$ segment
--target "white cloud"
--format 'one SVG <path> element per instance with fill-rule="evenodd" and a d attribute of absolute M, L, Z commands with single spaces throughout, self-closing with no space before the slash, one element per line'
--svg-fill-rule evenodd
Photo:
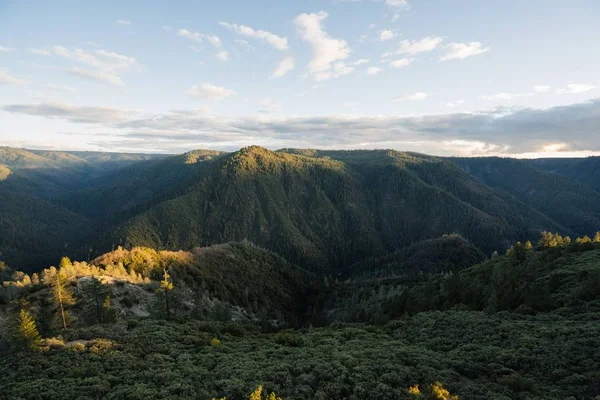
<path fill-rule="evenodd" d="M 500 92 L 502 93 L 498 93 L 491 95 L 482 95 L 481 98 L 485 100 L 491 101 L 504 100 L 510 100 L 518 98 L 531 96 L 535 94 L 533 93 L 514 93 Z"/>
<path fill-rule="evenodd" d="M 71 49 L 61 46 L 53 46 L 53 52 L 57 55 L 82 63 L 107 72 L 114 73 L 135 67 L 139 70 L 143 70 L 142 66 L 138 64 L 135 58 L 130 57 L 116 53 L 103 50 L 95 50 L 94 52 L 90 52 L 80 49 Z"/>
<path fill-rule="evenodd" d="M 205 100 L 221 100 L 232 95 L 236 94 L 236 92 L 232 90 L 217 86 L 207 83 L 200 85 L 194 85 L 193 87 L 186 91 L 186 94 L 191 95 L 190 96 Z"/>
<path fill-rule="evenodd" d="M 282 110 L 280 105 L 279 104 L 274 102 L 270 99 L 263 99 L 259 104 L 261 108 L 257 111 L 260 113 L 265 114 L 274 114 L 281 113 Z"/>
<path fill-rule="evenodd" d="M 390 62 L 390 67 L 395 68 L 400 68 L 405 67 L 411 64 L 413 60 L 412 59 L 405 58 L 396 60 Z"/>
<path fill-rule="evenodd" d="M 266 42 L 273 47 L 279 50 L 284 50 L 288 49 L 288 39 L 284 37 L 279 36 L 270 32 L 262 30 L 256 30 L 250 27 L 244 25 L 240 25 L 223 22 L 219 22 L 220 25 L 238 34 L 257 39 L 262 40 Z"/>
<path fill-rule="evenodd" d="M 253 51 L 257 49 L 254 46 L 250 45 L 248 41 L 247 40 L 237 39 L 233 41 L 240 46 L 243 50 L 248 51 Z"/>
<path fill-rule="evenodd" d="M 384 69 L 377 67 L 369 67 L 367 70 L 367 74 L 370 75 L 376 75 L 380 73 Z"/>
<path fill-rule="evenodd" d="M 537 93 L 545 93 L 550 91 L 551 90 L 551 86 L 547 85 L 536 85 L 532 87 L 532 90 Z"/>
<path fill-rule="evenodd" d="M 370 60 L 368 59 L 364 59 L 364 58 L 353 62 L 353 63 L 351 64 L 356 66 L 369 63 Z"/>
<path fill-rule="evenodd" d="M 47 49 L 43 49 L 29 48 L 28 51 L 33 54 L 47 56 L 52 56 L 51 52 L 48 50 Z"/>
<path fill-rule="evenodd" d="M 448 102 L 447 101 L 446 106 L 452 108 L 460 106 L 465 103 L 463 99 L 459 99 L 459 100 L 452 102 Z"/>
<path fill-rule="evenodd" d="M 216 56 L 218 60 L 222 61 L 220 62 L 225 62 L 229 60 L 229 53 L 226 51 L 220 51 Z"/>
<path fill-rule="evenodd" d="M 334 63 L 332 69 L 325 71 L 319 71 L 314 74 L 316 81 L 323 81 L 338 78 L 349 74 L 354 71 L 354 67 L 349 66 L 344 62 L 340 61 Z"/>
<path fill-rule="evenodd" d="M 441 61 L 456 59 L 465 59 L 465 58 L 485 53 L 491 50 L 489 47 L 483 47 L 482 43 L 478 42 L 471 42 L 467 43 L 451 43 L 446 46 L 447 51 L 445 55 L 440 58 Z"/>
<path fill-rule="evenodd" d="M 408 0 L 385 0 L 385 4 L 391 7 L 395 7 L 408 9 L 411 7 L 410 6 L 407 1 Z"/>
<path fill-rule="evenodd" d="M 18 50 L 10 47 L 0 46 L 0 52 L 4 52 L 6 53 L 11 52 L 15 52 Z"/>
<path fill-rule="evenodd" d="M 441 37 L 426 37 L 419 40 L 412 41 L 408 40 L 404 40 L 400 42 L 400 48 L 397 52 L 397 54 L 409 54 L 413 55 L 419 53 L 425 52 L 429 52 L 435 50 L 444 39 Z"/>
<path fill-rule="evenodd" d="M 181 37 L 187 38 L 198 43 L 202 43 L 205 40 L 212 44 L 215 48 L 219 49 L 222 47 L 222 43 L 219 37 L 215 35 L 211 35 L 190 31 L 186 29 L 179 29 L 176 34 Z"/>
<path fill-rule="evenodd" d="M 272 75 L 272 78 L 277 78 L 282 77 L 294 69 L 295 65 L 295 60 L 293 56 L 285 56 L 280 62 L 275 70 Z"/>
<path fill-rule="evenodd" d="M 124 81 L 118 76 L 112 73 L 106 71 L 100 70 L 86 70 L 75 67 L 67 71 L 70 73 L 77 76 L 85 79 L 107 83 L 116 86 L 120 87 L 124 87 L 125 85 Z"/>
<path fill-rule="evenodd" d="M 381 30 L 380 33 L 379 40 L 382 41 L 386 41 L 394 38 L 396 35 L 397 34 L 390 30 Z"/>
<path fill-rule="evenodd" d="M 168 32 L 172 32 L 173 30 L 173 28 L 172 27 L 167 25 L 163 25 L 162 28 L 164 30 Z"/>
<path fill-rule="evenodd" d="M 116 23 L 120 25 L 126 26 L 131 24 L 131 21 L 127 20 L 117 20 Z"/>
<path fill-rule="evenodd" d="M 352 68 L 347 66 L 342 60 L 346 59 L 350 54 L 351 50 L 346 41 L 330 37 L 326 31 L 322 28 L 322 23 L 328 16 L 327 12 L 322 11 L 318 13 L 304 14 L 298 15 L 294 20 L 298 31 L 303 40 L 307 42 L 311 46 L 312 52 L 312 58 L 308 66 L 309 71 L 315 75 L 315 79 L 322 80 L 333 78 L 345 75 L 352 72 Z"/>
<path fill-rule="evenodd" d="M 395 102 L 412 101 L 419 100 L 423 100 L 428 97 L 427 93 L 421 92 L 417 92 L 406 96 L 398 97 L 397 97 L 392 100 Z"/>
<path fill-rule="evenodd" d="M 592 85 L 586 84 L 570 84 L 563 88 L 557 89 L 556 92 L 558 94 L 574 94 L 583 93 L 592 90 L 596 88 L 597 87 Z"/>
<path fill-rule="evenodd" d="M 44 85 L 44 87 L 50 90 L 57 91 L 71 92 L 75 92 L 78 90 L 68 85 L 57 84 L 49 83 Z"/>
<path fill-rule="evenodd" d="M 29 83 L 29 81 L 25 79 L 19 78 L 16 77 L 11 75 L 7 72 L 2 69 L 0 69 L 0 84 L 1 84 L 24 85 Z"/>
<path fill-rule="evenodd" d="M 39 116 L 52 119 L 55 118 L 78 123 L 90 123 L 113 124 L 139 117 L 139 111 L 111 107 L 87 106 L 76 106 L 60 103 L 41 103 L 39 104 L 22 104 L 10 105 L 1 107 L 6 111 L 34 116 Z"/>

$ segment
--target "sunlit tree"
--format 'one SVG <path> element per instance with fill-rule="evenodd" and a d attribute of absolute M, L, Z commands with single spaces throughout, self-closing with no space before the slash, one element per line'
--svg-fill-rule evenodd
<path fill-rule="evenodd" d="M 25 348 L 32 350 L 36 350 L 40 349 L 42 343 L 42 339 L 35 322 L 34 318 L 28 310 L 21 309 L 19 314 L 18 325 L 15 335 L 15 341 Z"/>

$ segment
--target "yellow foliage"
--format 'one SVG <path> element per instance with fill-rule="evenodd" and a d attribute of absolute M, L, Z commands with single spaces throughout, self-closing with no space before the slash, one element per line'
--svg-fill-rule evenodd
<path fill-rule="evenodd" d="M 433 398 L 440 400 L 459 400 L 459 397 L 456 395 L 451 395 L 449 391 L 443 387 L 443 385 L 439 382 L 435 382 L 431 387 L 432 394 L 436 397 Z"/>
<path fill-rule="evenodd" d="M 262 400 L 262 394 L 263 388 L 261 384 L 252 394 L 250 394 L 249 400 Z M 266 398 L 266 400 L 284 400 L 281 398 L 276 396 L 276 394 L 272 392 Z"/>
<path fill-rule="evenodd" d="M 409 387 L 409 394 L 416 396 L 418 396 L 421 394 L 418 383 L 416 385 Z"/>
<path fill-rule="evenodd" d="M 213 338 L 212 340 L 211 338 L 210 345 L 213 346 L 219 346 L 221 345 L 221 341 L 217 338 Z"/>

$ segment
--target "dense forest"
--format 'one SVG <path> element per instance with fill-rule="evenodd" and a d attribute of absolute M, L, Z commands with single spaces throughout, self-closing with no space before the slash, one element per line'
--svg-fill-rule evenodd
<path fill-rule="evenodd" d="M 0 147 L 0 399 L 314 399 L 600 399 L 600 196 L 597 185 L 597 160 L 522 160 L 491 158 L 445 158 L 386 150 L 371 151 L 269 150 L 254 146 L 232 153 L 199 150 L 176 156 L 33 151 Z"/>

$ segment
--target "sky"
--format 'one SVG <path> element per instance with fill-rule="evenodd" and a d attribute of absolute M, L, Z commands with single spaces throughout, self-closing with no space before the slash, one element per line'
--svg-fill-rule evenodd
<path fill-rule="evenodd" d="M 596 0 L 514 0 L 492 1 L 468 0 L 363 0 L 67 1 L 0 0 L 0 145 L 38 149 L 179 153 L 195 149 L 233 150 L 254 144 L 273 149 L 288 147 L 333 149 L 388 148 L 436 155 L 542 157 L 600 156 L 600 3 Z"/>

